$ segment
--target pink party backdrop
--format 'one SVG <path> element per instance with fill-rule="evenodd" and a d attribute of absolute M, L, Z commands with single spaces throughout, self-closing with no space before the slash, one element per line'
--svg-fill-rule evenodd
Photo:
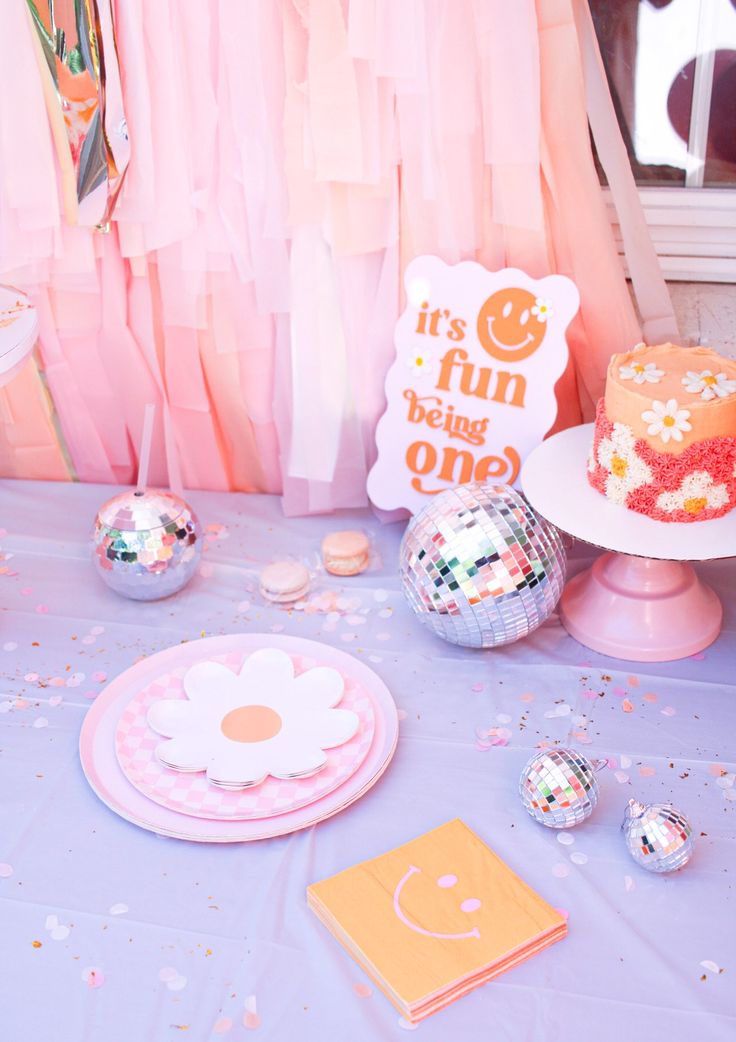
<path fill-rule="evenodd" d="M 108 233 L 69 224 L 64 216 L 65 172 L 50 125 L 26 3 L 13 0 L 0 9 L 0 280 L 29 291 L 40 312 L 41 333 L 37 360 L 0 393 L 0 473 L 7 476 L 126 483 L 134 481 L 144 405 L 158 404 L 151 480 L 166 482 L 165 450 L 178 451 L 186 487 L 282 492 L 288 514 L 363 504 L 397 315 L 403 267 L 418 253 L 435 253 L 449 263 L 473 258 L 492 269 L 516 265 L 536 278 L 555 271 L 572 277 L 581 292 L 581 311 L 568 333 L 573 362 L 559 386 L 560 427 L 591 418 L 610 354 L 674 328 L 668 296 L 643 224 L 584 0 L 219 0 L 112 0 L 131 159 Z M 643 322 L 639 322 L 622 273 L 591 153 L 588 117 L 616 199 Z"/>

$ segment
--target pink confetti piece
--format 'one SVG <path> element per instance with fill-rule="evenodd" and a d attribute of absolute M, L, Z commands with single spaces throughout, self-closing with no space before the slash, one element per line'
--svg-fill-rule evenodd
<path fill-rule="evenodd" d="M 622 703 L 622 708 L 623 712 L 627 713 L 631 713 L 635 707 L 629 699 L 625 699 Z"/>
<path fill-rule="evenodd" d="M 676 715 L 676 709 L 671 706 L 666 706 L 660 711 L 662 715 L 669 717 Z"/>
<path fill-rule="evenodd" d="M 617 686 L 612 689 L 613 694 L 619 697 L 624 697 L 627 693 L 626 689 L 620 686 Z"/>
<path fill-rule="evenodd" d="M 256 1013 L 250 1012 L 246 1012 L 243 1017 L 242 1023 L 245 1028 L 249 1030 L 257 1030 L 261 1025 L 261 1017 Z"/>
<path fill-rule="evenodd" d="M 82 645 L 88 646 L 94 644 L 96 641 L 96 637 L 90 634 L 84 636 L 81 641 Z"/>
<path fill-rule="evenodd" d="M 618 770 L 614 772 L 614 776 L 619 784 L 625 784 L 629 782 L 629 775 L 623 771 Z"/>
<path fill-rule="evenodd" d="M 105 976 L 101 969 L 97 967 L 92 966 L 82 969 L 81 978 L 87 985 L 91 989 L 96 989 L 103 986 L 105 982 Z"/>
<path fill-rule="evenodd" d="M 720 764 L 716 763 L 711 763 L 708 768 L 708 773 L 715 777 L 719 777 L 723 774 L 725 769 Z"/>
<path fill-rule="evenodd" d="M 107 674 L 102 671 L 95 671 L 91 676 L 91 680 L 96 683 L 104 683 L 107 679 Z"/>
<path fill-rule="evenodd" d="M 645 702 L 653 704 L 657 702 L 658 698 L 657 694 L 650 692 L 646 692 L 643 697 Z"/>
<path fill-rule="evenodd" d="M 560 878 L 564 878 L 569 876 L 570 870 L 568 865 L 564 863 L 558 863 L 552 866 L 552 873 L 555 877 Z"/>
<path fill-rule="evenodd" d="M 84 693 L 84 697 L 88 699 L 95 699 L 97 696 L 98 692 L 93 690 L 90 690 Z"/>
<path fill-rule="evenodd" d="M 28 707 L 28 701 L 22 698 L 16 698 L 13 703 L 14 707 L 19 709 L 23 709 Z"/>
<path fill-rule="evenodd" d="M 28 683 L 32 683 L 36 682 L 39 678 L 39 673 L 28 673 L 24 676 L 24 680 Z"/>
<path fill-rule="evenodd" d="M 366 617 L 362 615 L 356 614 L 350 614 L 345 617 L 345 623 L 352 626 L 359 626 L 364 625 L 367 621 Z"/>
<path fill-rule="evenodd" d="M 574 733 L 574 737 L 575 737 L 578 743 L 586 745 L 587 744 L 592 744 L 592 740 L 585 732 L 579 731 Z"/>
<path fill-rule="evenodd" d="M 583 698 L 589 700 L 594 700 L 598 697 L 598 693 L 590 689 L 587 689 L 581 692 Z"/>
<path fill-rule="evenodd" d="M 0 863 L 0 878 L 9 878 L 13 874 L 14 870 L 12 866 L 8 863 Z"/>
<path fill-rule="evenodd" d="M 381 609 L 378 613 L 378 617 L 382 619 L 387 619 L 392 617 L 393 613 L 393 608 L 388 607 Z"/>
<path fill-rule="evenodd" d="M 248 612 L 251 608 L 251 602 L 248 600 L 244 600 L 239 602 L 237 606 L 237 611 L 240 613 L 244 613 Z"/>
<path fill-rule="evenodd" d="M 654 767 L 647 765 L 643 765 L 639 767 L 638 772 L 640 776 L 645 777 L 650 777 L 656 775 L 656 770 Z"/>
<path fill-rule="evenodd" d="M 31 587 L 25 587 L 20 590 L 21 595 L 24 596 L 30 596 L 33 592 L 33 588 Z"/>
<path fill-rule="evenodd" d="M 353 986 L 353 990 L 356 995 L 361 998 L 369 998 L 372 994 L 372 988 L 368 985 L 364 983 L 355 983 Z"/>
<path fill-rule="evenodd" d="M 705 654 L 701 652 L 701 653 L 692 654 L 691 659 L 698 661 L 702 661 L 706 659 L 706 655 Z"/>
<path fill-rule="evenodd" d="M 476 682 L 471 686 L 470 690 L 476 693 L 482 692 L 485 688 L 484 684 L 480 682 Z"/>
<path fill-rule="evenodd" d="M 230 1031 L 233 1025 L 232 1019 L 228 1017 L 222 1017 L 217 1020 L 213 1026 L 213 1034 L 223 1035 Z"/>
<path fill-rule="evenodd" d="M 61 695 L 54 695 L 48 698 L 48 703 L 50 707 L 56 707 L 62 703 L 63 699 Z"/>
<path fill-rule="evenodd" d="M 41 614 L 46 614 L 50 611 L 48 605 L 44 604 L 38 604 L 35 609 L 36 613 Z"/>
<path fill-rule="evenodd" d="M 639 677 L 635 676 L 629 676 L 627 679 L 629 686 L 636 687 L 640 686 L 640 681 Z"/>
<path fill-rule="evenodd" d="M 529 692 L 521 693 L 520 699 L 526 703 L 530 703 L 534 701 L 536 697 L 533 693 Z"/>
<path fill-rule="evenodd" d="M 55 676 L 49 679 L 49 686 L 57 688 L 65 686 L 65 678 L 59 676 Z"/>
<path fill-rule="evenodd" d="M 99 636 L 105 632 L 105 627 L 101 625 L 96 625 L 90 629 L 90 633 L 95 636 Z"/>
<path fill-rule="evenodd" d="M 609 768 L 614 769 L 618 767 L 618 759 L 614 756 L 610 756 L 605 759 Z"/>
<path fill-rule="evenodd" d="M 588 861 L 588 856 L 580 851 L 575 851 L 570 854 L 570 859 L 574 864 L 579 865 L 585 865 Z"/>

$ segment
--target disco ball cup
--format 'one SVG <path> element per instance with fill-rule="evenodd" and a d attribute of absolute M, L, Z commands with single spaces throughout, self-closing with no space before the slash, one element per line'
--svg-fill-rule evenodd
<path fill-rule="evenodd" d="M 510 643 L 531 634 L 554 610 L 564 586 L 566 556 L 559 532 L 533 510 L 523 497 L 510 486 L 472 483 L 439 493 L 409 522 L 400 547 L 400 576 L 405 595 L 419 619 L 445 641 L 467 647 L 490 648 Z"/>
<path fill-rule="evenodd" d="M 685 816 L 669 804 L 655 804 L 647 806 L 632 799 L 627 806 L 622 827 L 627 847 L 634 860 L 646 870 L 658 873 L 675 871 L 685 866 L 692 856 L 694 846 L 691 825 Z"/>
<path fill-rule="evenodd" d="M 93 537 L 96 570 L 106 584 L 118 594 L 136 600 L 154 600 L 168 597 L 182 588 L 193 576 L 201 555 L 202 543 L 201 527 L 194 511 L 183 499 L 169 491 L 148 489 L 142 492 L 130 490 L 115 496 L 100 507 L 95 522 Z"/>
<path fill-rule="evenodd" d="M 596 772 L 607 765 L 606 759 L 590 761 L 575 750 L 563 748 L 554 748 L 535 753 L 525 766 L 520 776 L 519 789 L 523 804 L 528 813 L 540 823 L 551 828 L 568 828 L 579 824 L 591 815 L 598 801 L 599 788 Z"/>

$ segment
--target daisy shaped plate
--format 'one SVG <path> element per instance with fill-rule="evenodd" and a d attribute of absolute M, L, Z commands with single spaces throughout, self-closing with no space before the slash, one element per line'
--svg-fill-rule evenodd
<path fill-rule="evenodd" d="M 116 755 L 124 774 L 136 788 L 158 804 L 196 816 L 238 819 L 261 818 L 302 807 L 337 788 L 355 772 L 368 754 L 376 730 L 373 703 L 369 693 L 349 675 L 318 664 L 315 658 L 288 654 L 277 649 L 261 649 L 246 657 L 238 651 L 161 674 L 131 699 L 119 719 L 115 734 Z M 340 699 L 340 710 L 325 709 L 325 702 Z M 309 744 L 303 740 L 314 733 L 317 739 Z M 161 735 L 177 735 L 168 742 L 161 740 Z M 224 778 L 231 763 L 234 771 Z M 343 740 L 326 748 L 335 738 Z"/>
<path fill-rule="evenodd" d="M 80 759 L 86 778 L 98 797 L 120 817 L 160 835 L 202 842 L 241 842 L 281 835 L 313 825 L 341 811 L 363 796 L 383 774 L 395 751 L 398 734 L 398 715 L 392 696 L 378 676 L 362 662 L 343 651 L 318 642 L 272 634 L 237 634 L 199 640 L 166 649 L 135 664 L 108 684 L 89 709 L 80 733 Z M 293 669 L 290 682 L 295 684 L 313 670 L 326 668 L 338 672 L 344 685 L 338 708 L 358 717 L 359 725 L 353 737 L 334 747 L 324 740 L 338 733 L 321 731 L 317 743 L 327 756 L 325 766 L 309 776 L 277 778 L 269 774 L 261 783 L 238 789 L 212 785 L 195 760 L 190 771 L 165 767 L 155 752 L 169 740 L 149 727 L 148 712 L 164 701 L 194 702 L 184 689 L 184 677 L 195 667 L 215 663 L 220 680 L 227 669 L 235 681 L 225 681 L 242 696 L 237 680 L 248 660 L 268 649 L 285 653 Z M 220 705 L 220 730 L 229 713 L 254 705 L 279 710 L 262 696 L 256 702 L 249 689 L 248 701 Z M 225 724 L 234 733 L 253 736 L 254 713 L 239 713 Z M 270 714 L 260 714 L 261 736 L 265 725 L 276 726 Z M 153 719 L 170 731 L 170 720 L 163 724 L 154 713 Z M 309 765 L 303 760 L 295 766 L 302 771 Z M 330 699 L 335 697 L 337 682 L 332 683 Z M 335 713 L 338 704 L 322 706 Z M 324 696 L 325 685 L 315 685 Z M 202 679 L 201 669 L 192 678 Z"/>

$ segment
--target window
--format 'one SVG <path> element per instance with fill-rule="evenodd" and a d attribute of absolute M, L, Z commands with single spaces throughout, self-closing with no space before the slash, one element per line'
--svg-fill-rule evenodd
<path fill-rule="evenodd" d="M 667 278 L 710 281 L 736 281 L 736 0 L 589 0 L 615 107 L 655 246 Z M 615 211 L 610 203 L 616 233 Z"/>

